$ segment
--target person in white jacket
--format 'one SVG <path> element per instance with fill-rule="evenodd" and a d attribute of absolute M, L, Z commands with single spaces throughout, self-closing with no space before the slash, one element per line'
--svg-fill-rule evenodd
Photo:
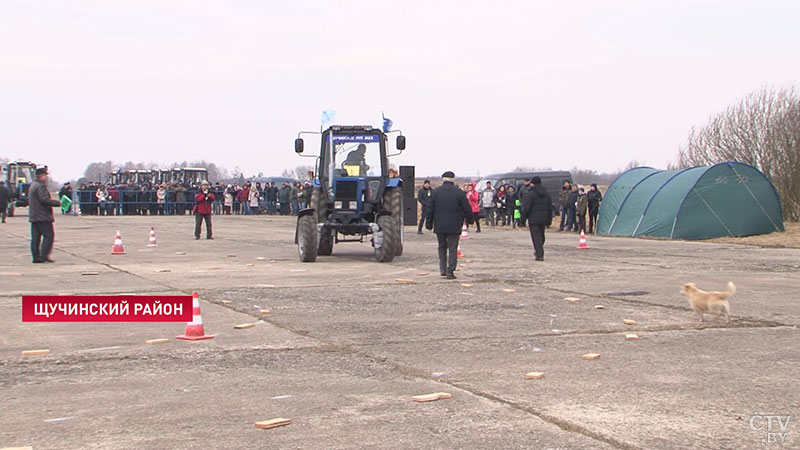
<path fill-rule="evenodd" d="M 496 224 L 495 212 L 496 208 L 496 193 L 490 182 L 487 181 L 485 188 L 481 193 L 481 205 L 484 210 L 485 223 L 487 225 L 495 226 Z"/>

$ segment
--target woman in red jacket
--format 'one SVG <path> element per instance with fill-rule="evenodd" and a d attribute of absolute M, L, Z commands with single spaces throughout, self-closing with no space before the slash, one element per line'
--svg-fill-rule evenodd
<path fill-rule="evenodd" d="M 479 192 L 475 188 L 475 182 L 469 182 L 466 186 L 466 195 L 471 207 L 473 214 L 473 219 L 475 223 L 476 227 L 476 233 L 479 233 L 481 231 L 480 226 L 480 220 L 479 222 L 478 217 L 480 210 L 480 203 L 479 205 L 480 196 Z"/>

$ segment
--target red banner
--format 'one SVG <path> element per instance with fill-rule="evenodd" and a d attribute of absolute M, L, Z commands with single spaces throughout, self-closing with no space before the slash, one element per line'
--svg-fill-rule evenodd
<path fill-rule="evenodd" d="M 193 317 L 192 296 L 22 296 L 22 322 L 191 322 Z"/>

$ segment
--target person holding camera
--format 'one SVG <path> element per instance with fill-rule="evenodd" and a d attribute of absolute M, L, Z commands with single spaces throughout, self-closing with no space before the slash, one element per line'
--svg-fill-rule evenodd
<path fill-rule="evenodd" d="M 209 190 L 209 181 L 203 180 L 201 184 L 201 188 L 195 196 L 196 203 L 194 208 L 195 216 L 195 239 L 199 240 L 200 238 L 202 221 L 205 220 L 206 226 L 206 233 L 207 239 L 211 240 L 213 239 L 211 218 L 213 205 L 215 198 L 214 194 Z"/>

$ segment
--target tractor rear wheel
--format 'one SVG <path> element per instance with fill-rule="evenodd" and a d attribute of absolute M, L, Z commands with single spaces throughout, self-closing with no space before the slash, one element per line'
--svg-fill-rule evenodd
<path fill-rule="evenodd" d="M 382 237 L 382 242 L 381 246 L 375 248 L 375 259 L 379 262 L 390 262 L 394 259 L 396 252 L 395 244 L 399 236 L 397 235 L 396 228 L 393 222 L 393 218 L 387 214 L 382 216 L 378 217 L 377 221 Z"/>
<path fill-rule="evenodd" d="M 331 255 L 332 253 L 334 241 L 333 230 L 327 228 L 323 228 L 319 236 L 318 251 L 318 255 L 325 256 Z"/>
<path fill-rule="evenodd" d="M 384 193 L 383 198 L 383 209 L 390 211 L 393 225 L 397 238 L 394 244 L 395 256 L 400 256 L 403 254 L 404 234 L 404 230 L 402 217 L 403 211 L 403 203 L 402 188 L 387 188 Z"/>
<path fill-rule="evenodd" d="M 300 217 L 297 225 L 298 251 L 301 262 L 316 262 L 318 245 L 317 238 L 317 224 L 314 215 L 313 214 Z"/>
<path fill-rule="evenodd" d="M 310 207 L 315 209 L 315 212 L 314 216 L 317 223 L 321 223 L 325 221 L 327 216 L 327 204 L 321 194 L 321 188 L 315 188 L 312 192 L 310 204 Z M 327 256 L 332 254 L 334 239 L 332 230 L 327 229 L 323 229 L 319 236 L 317 255 Z"/>

